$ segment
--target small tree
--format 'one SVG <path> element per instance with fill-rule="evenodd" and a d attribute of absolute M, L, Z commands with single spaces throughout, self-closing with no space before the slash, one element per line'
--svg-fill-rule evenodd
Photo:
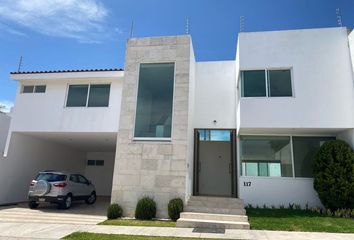
<path fill-rule="evenodd" d="M 324 143 L 319 150 L 315 157 L 314 166 L 314 187 L 317 192 L 322 203 L 325 207 L 334 210 L 341 208 L 354 208 L 354 155 L 352 149 L 346 142 L 339 140 L 332 140 Z"/>

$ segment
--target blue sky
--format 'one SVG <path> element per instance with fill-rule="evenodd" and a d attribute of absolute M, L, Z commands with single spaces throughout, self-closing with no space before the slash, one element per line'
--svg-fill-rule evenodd
<path fill-rule="evenodd" d="M 129 35 L 131 21 L 134 20 L 134 37 L 185 34 L 185 18 L 190 18 L 190 32 L 192 36 L 197 60 L 204 61 L 234 59 L 240 16 L 245 16 L 244 31 L 259 31 L 306 28 L 329 27 L 337 26 L 335 10 L 339 7 L 342 13 L 343 24 L 348 27 L 354 27 L 354 0 L 198 0 L 51 0 L 0 0 L 0 104 L 11 105 L 15 98 L 16 90 L 16 82 L 9 79 L 9 72 L 17 70 L 19 58 L 23 56 L 23 71 L 40 70 L 106 68 L 124 67 L 124 51 L 126 39 Z"/>

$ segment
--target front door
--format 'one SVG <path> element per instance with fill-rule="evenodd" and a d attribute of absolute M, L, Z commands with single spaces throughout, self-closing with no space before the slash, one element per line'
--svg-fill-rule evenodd
<path fill-rule="evenodd" d="M 235 189 L 236 184 L 235 180 L 235 163 L 234 159 L 235 145 L 234 139 L 235 130 L 198 129 L 195 133 L 195 172 L 194 195 L 211 196 L 236 197 L 236 193 Z"/>

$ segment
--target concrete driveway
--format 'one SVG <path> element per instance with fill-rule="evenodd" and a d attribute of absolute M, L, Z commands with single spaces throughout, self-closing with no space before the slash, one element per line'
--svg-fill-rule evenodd
<path fill-rule="evenodd" d="M 58 209 L 57 205 L 51 204 L 44 204 L 39 206 L 38 209 L 29 209 L 26 203 L 22 203 L 17 205 L 2 207 L 0 207 L 0 222 L 13 223 L 41 223 L 64 224 L 82 224 L 86 225 L 87 224 L 94 225 L 105 220 L 106 220 L 106 210 L 110 202 L 110 198 L 106 197 L 99 197 L 96 203 L 92 205 L 87 205 L 82 201 L 74 202 L 71 208 L 67 210 Z"/>

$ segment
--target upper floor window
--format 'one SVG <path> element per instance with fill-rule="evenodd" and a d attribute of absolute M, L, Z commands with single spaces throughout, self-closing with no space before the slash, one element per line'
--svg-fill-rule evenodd
<path fill-rule="evenodd" d="M 284 69 L 282 70 L 249 70 L 241 72 L 241 96 L 244 97 L 292 97 L 292 92 L 291 69 Z"/>
<path fill-rule="evenodd" d="M 174 63 L 159 63 L 155 64 L 140 64 L 139 80 L 137 104 L 134 137 L 137 138 L 155 138 L 167 139 L 171 138 L 172 113 L 174 80 Z"/>
<path fill-rule="evenodd" d="M 46 89 L 46 85 L 23 85 L 22 88 L 22 93 L 45 93 Z"/>
<path fill-rule="evenodd" d="M 79 84 L 77 85 L 69 85 L 66 106 L 69 107 L 107 107 L 109 104 L 110 84 Z"/>

